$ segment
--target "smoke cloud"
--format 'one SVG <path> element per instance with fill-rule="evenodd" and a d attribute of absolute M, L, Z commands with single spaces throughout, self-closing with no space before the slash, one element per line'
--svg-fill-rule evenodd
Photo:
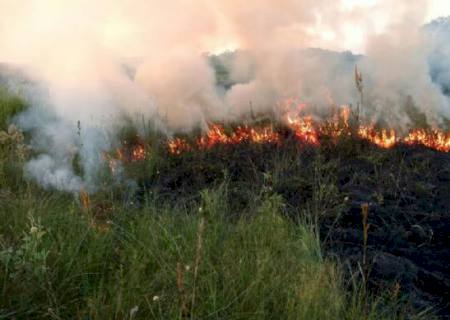
<path fill-rule="evenodd" d="M 196 127 L 205 128 L 208 121 L 236 120 L 250 112 L 276 111 L 277 101 L 288 98 L 297 98 L 319 108 L 328 108 L 331 100 L 335 104 L 357 103 L 358 95 L 353 79 L 354 66 L 358 64 L 365 81 L 365 107 L 369 118 L 374 121 L 382 118 L 392 126 L 407 126 L 410 121 L 404 111 L 405 103 L 412 101 L 433 125 L 439 125 L 444 116 L 450 116 L 449 101 L 441 86 L 431 80 L 429 58 L 438 41 L 421 30 L 430 1 L 373 1 L 368 7 L 346 0 L 337 1 L 319 0 L 250 0 L 245 2 L 234 0 L 169 0 L 164 2 L 153 0 L 96 1 L 78 0 L 0 0 L 0 62 L 18 65 L 32 81 L 25 94 L 32 107 L 18 118 L 21 127 L 33 133 L 32 146 L 42 154 L 27 164 L 26 171 L 45 187 L 75 192 L 95 189 L 95 180 L 102 162 L 100 154 L 114 146 L 114 129 L 123 117 L 153 119 L 161 122 L 166 132 L 188 131 Z M 238 48 L 243 50 L 245 58 L 235 58 L 230 65 L 230 75 L 237 83 L 226 91 L 217 87 L 215 72 L 206 53 Z M 323 50 L 307 50 L 307 48 L 321 48 L 329 50 L 357 49 L 366 56 L 355 56 L 348 53 L 336 54 Z M 81 158 L 84 174 L 75 173 L 72 163 L 77 153 Z"/>

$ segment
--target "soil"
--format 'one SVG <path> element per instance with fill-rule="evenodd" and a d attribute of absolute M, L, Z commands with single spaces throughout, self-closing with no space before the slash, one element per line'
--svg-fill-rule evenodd
<path fill-rule="evenodd" d="M 370 207 L 368 220 L 369 224 L 368 247 L 369 282 L 373 288 L 391 288 L 393 284 L 399 284 L 398 288 L 409 295 L 410 301 L 416 309 L 435 308 L 438 314 L 444 318 L 450 318 L 450 155 L 421 148 L 412 148 L 401 147 L 388 151 L 393 160 L 376 168 L 381 171 L 375 173 L 375 166 L 363 160 L 350 161 L 339 169 L 339 190 L 348 197 L 348 203 L 338 219 L 325 219 L 321 224 L 322 237 L 326 240 L 325 247 L 327 252 L 336 255 L 343 261 L 350 264 L 354 270 L 361 264 L 363 248 L 363 231 L 361 209 L 362 203 L 369 203 Z"/>

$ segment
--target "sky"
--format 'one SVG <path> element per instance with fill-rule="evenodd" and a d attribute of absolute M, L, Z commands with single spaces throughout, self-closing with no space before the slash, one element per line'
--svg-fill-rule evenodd
<path fill-rule="evenodd" d="M 70 25 L 85 25 L 93 30 L 98 28 L 102 42 L 113 47 L 115 51 L 122 51 L 124 56 L 132 56 L 141 51 L 149 39 L 141 36 L 156 26 L 155 35 L 162 34 L 174 24 L 171 17 L 158 18 L 158 15 L 164 17 L 164 13 L 173 10 L 169 5 L 163 5 L 157 1 L 123 0 L 128 5 L 120 5 L 104 0 L 99 0 L 92 6 L 93 10 L 86 10 L 90 2 L 85 0 L 37 0 L 0 0 L 0 18 L 3 22 L 7 34 L 12 35 L 13 39 L 2 39 L 6 42 L 20 42 L 16 39 L 24 39 L 23 43 L 18 43 L 24 47 L 29 47 L 29 41 L 40 42 L 50 33 L 56 34 L 61 33 Z M 396 6 L 402 1 L 392 0 L 342 0 L 339 6 L 332 0 L 328 0 L 331 7 L 341 6 L 340 11 L 349 13 L 347 18 L 338 18 L 334 15 L 323 17 L 319 23 L 311 24 L 308 33 L 310 46 L 339 51 L 349 50 L 358 53 L 365 53 L 366 36 L 374 31 L 382 33 L 389 15 L 397 15 L 390 9 Z M 239 48 L 240 44 L 231 34 L 230 30 L 214 30 L 214 21 L 206 21 L 204 25 L 191 19 L 191 16 L 205 18 L 205 14 L 195 12 L 195 7 L 192 3 L 209 2 L 202 0 L 173 0 L 166 3 L 188 3 L 178 16 L 176 25 L 184 23 L 188 29 L 195 28 L 205 33 L 211 33 L 211 36 L 202 38 L 205 43 L 197 44 L 201 51 L 216 53 Z M 421 1 L 425 2 L 423 24 L 441 16 L 450 15 L 450 0 L 409 0 L 415 5 Z M 237 6 L 233 15 L 238 18 L 241 10 L 245 16 L 245 7 L 237 1 L 230 0 L 217 2 L 235 3 L 229 7 Z M 274 9 L 280 6 L 276 0 L 262 0 Z M 216 7 L 213 20 L 217 17 L 216 13 L 222 10 L 230 10 L 227 4 Z M 155 12 L 155 4 L 157 8 L 156 23 L 148 22 L 155 19 L 147 15 Z M 17 34 L 10 33 L 11 26 L 22 30 Z M 276 16 L 267 15 L 263 19 L 276 21 Z M 0 21 L 0 35 L 4 38 L 2 31 L 2 21 Z M 290 10 L 280 11 L 279 15 L 287 14 Z M 173 41 L 185 40 L 173 36 Z M 327 7 L 327 0 L 321 0 L 325 5 L 322 9 Z M 181 29 L 174 33 L 182 34 L 185 30 Z M 99 21 L 93 25 L 91 21 Z M 104 16 L 108 11 L 108 18 Z M 23 34 L 30 35 L 25 38 Z M 352 14 L 356 11 L 360 14 Z"/>
<path fill-rule="evenodd" d="M 427 20 L 430 21 L 438 17 L 443 16 L 449 16 L 450 14 L 450 1 L 448 0 L 432 0 L 431 3 L 430 7 L 430 11 L 428 15 Z"/>
<path fill-rule="evenodd" d="M 318 30 L 313 31 L 319 36 L 316 47 L 321 47 L 327 49 L 343 51 L 349 50 L 358 53 L 365 53 L 365 47 L 366 35 L 363 27 L 355 23 L 355 21 L 349 21 L 348 23 L 342 22 L 342 29 L 340 33 L 336 33 L 332 29 L 324 31 L 323 26 L 318 26 Z M 424 21 L 424 23 L 428 23 L 436 18 L 446 16 L 450 16 L 450 0 L 428 0 Z M 378 0 L 342 0 L 342 9 L 350 11 L 359 9 L 363 10 L 369 8 L 374 8 L 383 1 L 385 3 L 384 7 L 389 6 L 390 1 Z M 385 22 L 387 19 L 385 15 L 390 13 L 385 11 L 379 12 L 374 11 L 367 17 L 367 20 L 373 20 L 377 32 L 381 33 L 386 29 Z M 394 7 L 395 0 L 391 2 Z M 411 0 L 412 3 L 417 0 Z"/>
<path fill-rule="evenodd" d="M 426 18 L 427 22 L 441 16 L 446 16 L 450 15 L 450 0 L 429 0 L 429 11 Z M 370 6 L 375 4 L 378 0 L 344 0 L 344 6 L 351 8 L 358 5 L 363 6 Z"/>
<path fill-rule="evenodd" d="M 348 50 L 357 53 L 365 53 L 365 40 L 366 36 L 364 28 L 356 25 L 354 21 L 350 21 L 347 23 L 341 23 L 342 29 L 339 33 L 332 29 L 328 29 L 322 24 L 320 24 L 310 30 L 311 34 L 316 40 L 311 43 L 311 46 L 316 47 L 333 50 L 344 51 Z M 439 17 L 450 16 L 450 0 L 427 0 L 428 6 L 424 22 L 427 23 Z M 349 12 L 356 9 L 361 9 L 361 10 L 373 8 L 383 0 L 342 0 L 342 10 Z M 210 52 L 218 54 L 223 52 L 237 49 L 239 46 L 231 41 L 224 39 L 218 39 L 218 41 L 211 46 Z M 375 25 L 378 32 L 383 32 L 385 28 L 384 23 L 385 19 L 382 15 L 386 13 L 384 12 L 378 17 L 376 12 L 368 18 L 374 20 Z"/>

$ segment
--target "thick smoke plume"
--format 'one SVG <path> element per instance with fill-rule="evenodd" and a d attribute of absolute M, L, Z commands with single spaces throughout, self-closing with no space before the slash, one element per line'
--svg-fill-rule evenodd
<path fill-rule="evenodd" d="M 114 129 L 124 117 L 152 120 L 159 123 L 165 132 L 187 131 L 195 127 L 205 128 L 208 121 L 236 120 L 251 112 L 276 111 L 278 101 L 288 98 L 297 98 L 320 109 L 335 104 L 355 103 L 359 100 L 353 77 L 355 64 L 359 64 L 365 80 L 365 107 L 369 118 L 374 121 L 382 119 L 393 126 L 407 126 L 410 121 L 404 110 L 406 103 L 413 104 L 426 115 L 431 125 L 439 125 L 444 116 L 450 116 L 449 100 L 431 78 L 428 58 L 437 41 L 422 31 L 429 1 L 375 1 L 369 6 L 351 5 L 351 1 L 305 0 L 250 0 L 245 2 L 234 0 L 172 0 L 164 1 L 148 0 L 98 1 L 76 0 L 0 0 L 0 62 L 18 65 L 32 81 L 25 93 L 32 107 L 18 118 L 22 128 L 33 132 L 33 147 L 43 154 L 26 165 L 27 172 L 44 186 L 74 192 L 94 189 L 96 176 L 102 163 L 101 153 L 116 144 Z M 227 90 L 218 88 L 214 70 L 206 53 L 219 50 L 240 48 L 246 57 L 233 59 L 230 66 L 230 75 L 237 83 Z M 365 57 L 306 49 L 313 47 L 334 50 L 358 49 Z M 75 174 L 72 163 L 78 153 L 85 173 L 81 176 Z"/>

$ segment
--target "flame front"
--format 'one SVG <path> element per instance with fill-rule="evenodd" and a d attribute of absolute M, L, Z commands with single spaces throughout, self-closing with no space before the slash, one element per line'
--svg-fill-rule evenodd
<path fill-rule="evenodd" d="M 191 147 L 188 142 L 180 138 L 175 138 L 170 140 L 169 140 L 167 144 L 169 152 L 170 153 L 175 155 L 179 155 L 184 152 L 190 151 L 191 149 Z"/>
<path fill-rule="evenodd" d="M 196 143 L 192 145 L 185 140 L 178 138 L 169 140 L 168 145 L 169 153 L 178 155 L 184 152 L 196 149 L 200 150 L 209 149 L 217 145 L 227 145 L 243 143 L 272 143 L 281 144 L 283 141 L 282 136 L 270 126 L 258 127 L 252 127 L 247 125 L 237 127 L 231 134 L 227 134 L 223 126 L 218 124 L 213 124 L 206 134 L 197 139 Z M 359 125 L 354 133 L 360 138 L 366 140 L 375 145 L 381 148 L 391 148 L 399 144 L 416 145 L 420 145 L 443 152 L 450 152 L 450 134 L 437 130 L 414 129 L 407 136 L 402 137 L 393 129 L 378 129 L 373 125 Z M 285 116 L 285 122 L 288 128 L 293 131 L 293 135 L 299 143 L 317 146 L 320 145 L 320 136 L 326 133 L 333 138 L 337 138 L 341 136 L 345 133 L 351 135 L 350 125 L 349 120 L 352 112 L 348 106 L 343 106 L 336 117 L 332 121 L 328 123 L 326 131 L 324 124 L 316 123 L 311 116 L 300 117 L 289 111 Z"/>
<path fill-rule="evenodd" d="M 313 121 L 312 117 L 294 118 L 288 115 L 287 121 L 289 128 L 293 130 L 295 136 L 298 141 L 308 144 L 317 145 L 319 144 L 319 137 Z"/>
<path fill-rule="evenodd" d="M 223 126 L 217 124 L 213 124 L 205 135 L 199 138 L 196 143 L 196 148 L 201 150 L 204 149 L 209 149 L 217 145 L 231 145 L 243 143 L 253 143 L 257 144 L 268 143 L 280 143 L 281 141 L 280 135 L 274 131 L 272 126 L 257 127 L 243 126 L 238 126 L 231 134 L 227 134 Z M 177 141 L 178 146 L 181 141 Z"/>
<path fill-rule="evenodd" d="M 292 132 L 291 136 L 297 141 L 302 144 L 316 146 L 320 145 L 321 137 L 326 135 L 336 139 L 343 135 L 355 135 L 381 148 L 392 148 L 398 144 L 415 145 L 420 145 L 443 152 L 450 152 L 450 132 L 446 133 L 438 130 L 415 129 L 410 131 L 406 136 L 402 137 L 393 129 L 378 129 L 373 125 L 357 125 L 356 128 L 351 128 L 350 119 L 353 114 L 349 106 L 342 106 L 335 114 L 331 121 L 315 122 L 312 116 L 301 116 L 306 106 L 293 99 L 289 99 L 281 106 L 285 112 L 283 118 L 285 126 Z M 233 129 L 226 130 L 222 124 L 211 124 L 207 132 L 193 142 L 178 137 L 167 140 L 167 151 L 173 155 L 180 155 L 186 152 L 197 150 L 207 150 L 220 145 L 234 145 L 246 143 L 255 144 L 273 144 L 280 145 L 286 140 L 281 132 L 274 129 L 273 124 L 260 126 L 241 125 Z M 137 162 L 145 160 L 147 152 L 145 143 L 138 142 L 133 145 L 126 143 L 124 149 L 117 149 L 115 153 L 104 157 L 109 164 L 111 170 L 114 174 L 121 162 Z"/>
<path fill-rule="evenodd" d="M 146 155 L 147 151 L 145 145 L 141 142 L 131 145 L 130 146 L 128 142 L 124 141 L 125 147 L 115 149 L 113 152 L 103 153 L 102 157 L 107 163 L 112 174 L 117 174 L 120 167 L 121 163 L 129 163 L 140 162 L 146 159 Z"/>
<path fill-rule="evenodd" d="M 377 131 L 373 126 L 360 126 L 358 130 L 358 135 L 363 139 L 365 139 L 378 146 L 382 148 L 391 148 L 395 146 L 398 141 L 396 133 L 394 129 L 387 130 L 383 128 L 381 131 Z"/>
<path fill-rule="evenodd" d="M 412 130 L 404 139 L 403 142 L 406 144 L 412 145 L 417 144 L 425 146 L 429 148 L 444 152 L 450 152 L 450 132 L 446 134 L 446 133 L 436 130 L 427 131 L 423 129 Z"/>

